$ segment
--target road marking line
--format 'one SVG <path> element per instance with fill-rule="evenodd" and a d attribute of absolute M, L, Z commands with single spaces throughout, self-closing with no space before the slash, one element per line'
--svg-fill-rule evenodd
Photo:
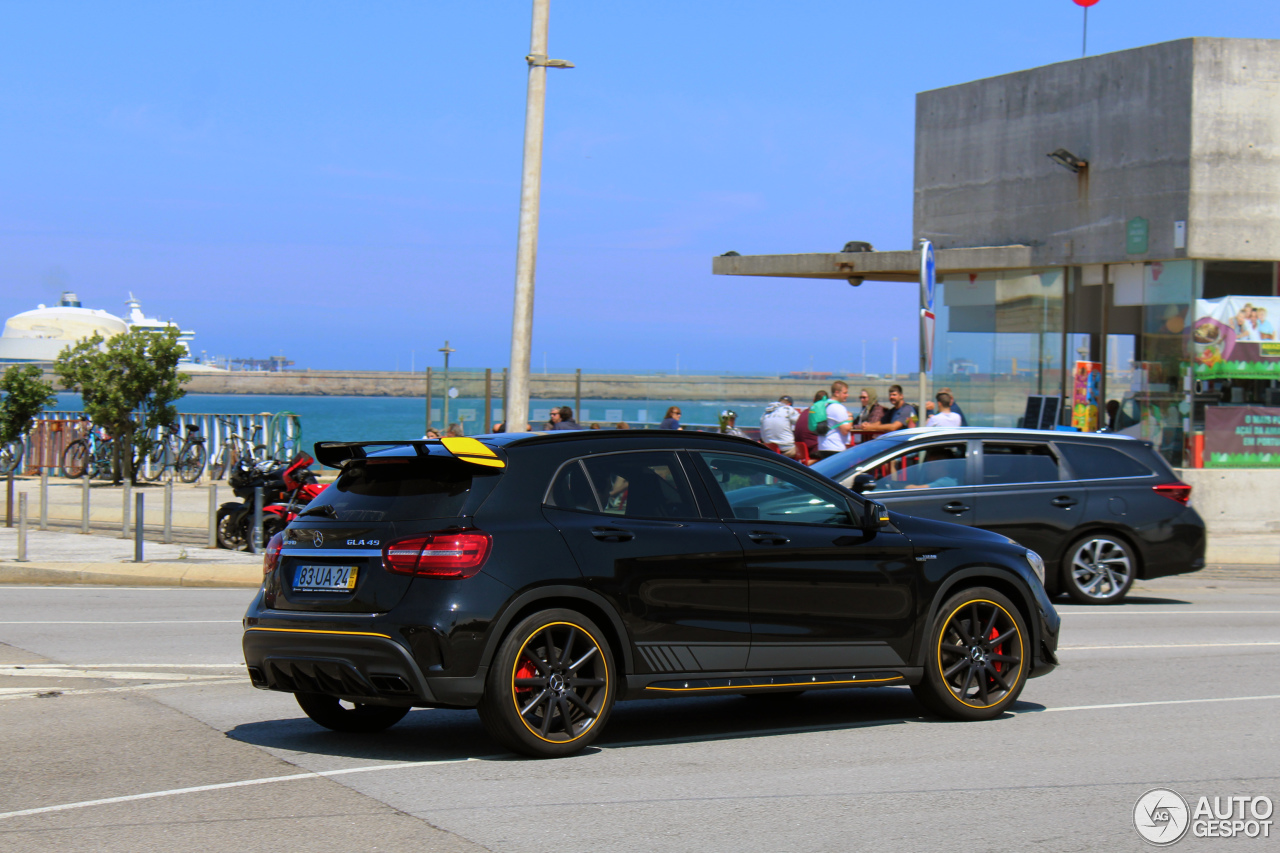
<path fill-rule="evenodd" d="M 1215 615 L 1230 614 L 1239 615 L 1258 614 L 1269 615 L 1280 614 L 1280 610 L 1123 610 L 1107 608 L 1089 608 L 1091 609 L 1073 610 L 1058 609 L 1059 615 Z"/>
<path fill-rule="evenodd" d="M 475 761 L 506 759 L 510 756 L 483 756 L 465 758 L 414 762 L 341 769 L 328 771 L 308 772 L 284 776 L 268 777 L 241 781 L 183 788 L 85 801 L 0 813 L 0 820 L 16 817 L 142 800 L 268 784 L 330 777 L 353 774 L 463 763 Z"/>
<path fill-rule="evenodd" d="M 68 688 L 56 687 L 34 688 L 28 687 L 17 693 L 6 693 L 0 690 L 0 702 L 12 700 L 40 698 L 42 693 L 47 697 L 52 693 L 62 696 L 81 696 L 184 687 L 202 686 L 247 681 L 243 676 L 212 676 L 202 680 L 196 681 L 165 682 L 137 685 L 132 685 L 104 688 Z"/>
<path fill-rule="evenodd" d="M 109 670 L 95 671 L 66 668 L 44 668 L 33 670 L 19 666 L 0 666 L 0 677 L 121 680 L 194 681 L 222 678 L 227 676 L 170 672 L 146 672 L 122 670 Z"/>
<path fill-rule="evenodd" d="M 17 667 L 31 670 L 38 669 L 42 670 L 49 669 L 148 669 L 240 669 L 244 667 L 244 663 L 218 664 L 174 663 L 156 663 L 133 662 L 127 663 L 67 664 L 56 664 L 52 663 L 19 665 L 6 663 L 4 667 Z"/>
<path fill-rule="evenodd" d="M 1049 708 L 1045 708 L 1043 712 L 1056 712 L 1090 710 L 1172 705 L 1247 701 L 1280 699 L 1280 694 L 1275 695 L 1268 695 L 1237 697 L 1225 697 L 1198 699 L 1171 700 L 1093 705 L 1087 706 L 1072 706 Z"/>
<path fill-rule="evenodd" d="M 60 621 L 44 620 L 22 621 L 0 621 L 0 625 L 133 625 L 162 624 L 241 624 L 241 619 L 231 620 L 167 620 L 145 621 Z"/>
<path fill-rule="evenodd" d="M 1064 646 L 1060 647 L 1063 651 L 1086 650 L 1133 649 L 1164 648 L 1195 648 L 1228 647 L 1273 646 L 1280 646 L 1280 641 L 1267 641 L 1263 642 L 1211 643 L 1167 644 L 1102 645 L 1090 646 Z"/>

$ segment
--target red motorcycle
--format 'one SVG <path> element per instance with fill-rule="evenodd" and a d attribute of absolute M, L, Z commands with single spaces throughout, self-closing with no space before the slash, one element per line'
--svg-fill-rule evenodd
<path fill-rule="evenodd" d="M 263 510 L 263 543 L 268 542 L 276 533 L 281 531 L 317 496 L 324 490 L 325 486 L 318 483 L 314 473 L 307 469 L 315 462 L 307 453 L 300 453 L 291 465 L 282 472 L 286 493 L 285 501 L 264 505 Z"/>
<path fill-rule="evenodd" d="M 218 546 L 233 550 L 249 549 L 256 489 L 261 487 L 263 496 L 263 544 L 275 533 L 283 529 L 324 487 L 318 484 L 315 474 L 307 468 L 315 462 L 307 453 L 301 453 L 287 466 L 269 461 L 254 463 L 246 458 L 237 463 L 228 480 L 236 497 L 243 501 L 223 504 L 217 518 Z"/>

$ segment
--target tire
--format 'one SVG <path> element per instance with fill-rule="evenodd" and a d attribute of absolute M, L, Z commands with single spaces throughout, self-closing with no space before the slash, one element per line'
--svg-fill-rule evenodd
<path fill-rule="evenodd" d="M 1096 533 L 1078 539 L 1066 550 L 1061 573 L 1061 585 L 1074 602 L 1082 604 L 1113 604 L 1121 602 L 1131 587 L 1137 570 L 1137 561 L 1131 548 L 1121 539 L 1109 533 Z"/>
<path fill-rule="evenodd" d="M 205 446 L 201 443 L 193 443 L 187 445 L 180 455 L 178 462 L 178 474 L 181 481 L 185 483 L 193 483 L 199 479 L 204 469 L 206 458 Z"/>
<path fill-rule="evenodd" d="M 263 547 L 265 548 L 275 534 L 284 530 L 287 526 L 289 522 L 284 518 L 267 512 L 264 516 L 262 537 Z"/>
<path fill-rule="evenodd" d="M 171 457 L 167 457 L 166 450 L 169 440 L 165 440 L 153 447 L 147 456 L 147 464 L 140 473 L 142 479 L 151 482 L 158 480 L 162 477 L 166 469 L 166 458 L 176 459 L 176 452 Z"/>
<path fill-rule="evenodd" d="M 216 536 L 219 547 L 229 550 L 248 550 L 250 542 L 248 538 L 249 514 L 238 507 L 225 507 L 218 510 Z"/>
<path fill-rule="evenodd" d="M 79 439 L 67 445 L 63 452 L 61 460 L 62 477 L 75 479 L 83 476 L 90 459 L 90 453 L 87 441 Z"/>
<path fill-rule="evenodd" d="M 0 445 L 0 475 L 7 475 L 11 473 L 18 473 L 24 450 L 23 442 L 18 438 Z"/>
<path fill-rule="evenodd" d="M 1032 652 L 1029 632 L 1020 612 L 1004 595 L 990 588 L 978 587 L 964 590 L 948 599 L 940 609 L 927 639 L 925 672 L 920 683 L 911 687 L 916 698 L 934 714 L 956 720 L 971 721 L 994 719 L 1004 713 L 1017 699 L 1026 682 Z"/>
<path fill-rule="evenodd" d="M 296 693 L 295 698 L 301 708 L 311 720 L 324 727 L 334 731 L 348 733 L 375 733 L 385 730 L 400 721 L 411 708 L 354 703 L 343 704 L 337 697 L 324 694 L 308 693 Z"/>
<path fill-rule="evenodd" d="M 528 616 L 511 629 L 502 642 L 489 670 L 485 691 L 478 710 L 489 736 L 512 751 L 538 758 L 562 757 L 577 753 L 595 740 L 606 724 L 615 697 L 613 658 L 603 634 L 591 620 L 573 610 L 551 609 Z"/>

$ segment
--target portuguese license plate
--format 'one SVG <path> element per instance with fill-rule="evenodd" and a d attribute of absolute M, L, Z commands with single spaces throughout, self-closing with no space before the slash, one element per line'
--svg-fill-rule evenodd
<path fill-rule="evenodd" d="M 296 592 L 346 592 L 354 589 L 357 576 L 357 566 L 332 566 L 302 565 L 297 568 L 293 587 Z"/>

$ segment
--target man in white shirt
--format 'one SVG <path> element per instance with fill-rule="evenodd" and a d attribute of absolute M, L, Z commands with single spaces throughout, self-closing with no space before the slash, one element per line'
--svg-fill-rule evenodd
<path fill-rule="evenodd" d="M 848 384 L 837 379 L 832 383 L 830 399 L 826 409 L 828 430 L 820 437 L 818 448 L 818 459 L 826 458 L 847 449 L 848 437 L 852 428 L 852 418 L 847 408 L 843 405 L 848 396 Z"/>
<path fill-rule="evenodd" d="M 782 454 L 792 458 L 796 457 L 794 429 L 801 413 L 794 408 L 791 396 L 783 395 L 778 401 L 768 406 L 761 420 L 761 442 L 776 445 Z"/>
<path fill-rule="evenodd" d="M 926 427 L 962 427 L 962 419 L 960 415 L 952 411 L 953 400 L 952 395 L 944 391 L 936 394 L 937 412 L 929 416 L 926 423 Z"/>

